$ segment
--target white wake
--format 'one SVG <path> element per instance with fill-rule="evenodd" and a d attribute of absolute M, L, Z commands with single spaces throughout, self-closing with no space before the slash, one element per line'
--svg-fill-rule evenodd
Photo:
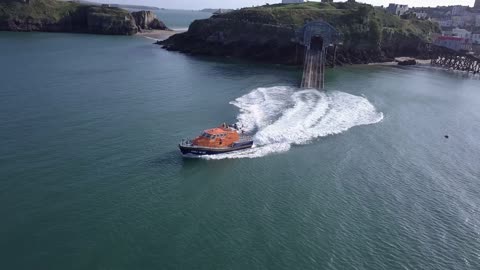
<path fill-rule="evenodd" d="M 237 117 L 239 126 L 246 132 L 253 135 L 254 141 L 254 148 L 230 153 L 203 157 L 209 159 L 246 158 L 256 158 L 270 154 L 288 151 L 294 144 L 306 144 L 317 138 L 335 134 L 341 133 L 355 126 L 372 124 L 380 122 L 383 118 L 383 114 L 377 111 L 373 105 L 365 98 L 338 91 L 325 92 L 316 90 L 300 90 L 290 87 L 271 87 L 267 88 L 258 88 L 230 103 L 239 108 L 240 112 Z"/>

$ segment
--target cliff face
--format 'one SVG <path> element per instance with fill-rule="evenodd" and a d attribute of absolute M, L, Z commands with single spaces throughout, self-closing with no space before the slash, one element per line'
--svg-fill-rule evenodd
<path fill-rule="evenodd" d="M 5 31 L 34 31 L 57 32 L 76 32 L 102 34 L 123 35 L 131 35 L 137 33 L 137 27 L 134 19 L 128 11 L 117 8 L 109 7 L 83 5 L 71 2 L 63 2 L 52 0 L 4 0 L 0 2 L 0 30 Z"/>
<path fill-rule="evenodd" d="M 429 35 L 439 31 L 438 27 L 429 21 L 407 20 L 391 15 L 380 9 L 376 9 L 369 5 L 353 3 L 311 3 L 291 5 L 273 5 L 254 8 L 248 8 L 225 14 L 217 15 L 205 20 L 198 20 L 191 24 L 188 32 L 176 35 L 161 43 L 166 49 L 195 54 L 222 56 L 231 56 L 284 64 L 301 64 L 303 55 L 303 47 L 296 44 L 295 39 L 295 31 L 309 21 L 318 20 L 324 20 L 331 24 L 343 34 L 343 46 L 339 46 L 337 64 L 348 63 L 366 63 L 392 60 L 393 57 L 401 55 L 418 56 L 422 54 L 422 47 L 428 40 Z"/>
<path fill-rule="evenodd" d="M 137 26 L 139 31 L 146 30 L 150 30 L 154 29 L 159 30 L 170 30 L 164 23 L 157 19 L 157 18 L 155 13 L 151 11 L 140 11 L 136 12 L 132 12 L 132 15 L 135 20 Z"/>

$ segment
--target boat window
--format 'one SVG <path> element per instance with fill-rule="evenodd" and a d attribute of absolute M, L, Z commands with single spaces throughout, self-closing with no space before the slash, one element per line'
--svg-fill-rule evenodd
<path fill-rule="evenodd" d="M 209 138 L 209 139 L 213 136 L 207 133 L 205 131 L 202 135 L 202 137 Z"/>

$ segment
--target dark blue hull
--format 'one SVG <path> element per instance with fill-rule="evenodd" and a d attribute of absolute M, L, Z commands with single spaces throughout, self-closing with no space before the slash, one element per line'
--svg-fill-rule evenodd
<path fill-rule="evenodd" d="M 222 148 L 206 148 L 193 146 L 179 145 L 179 148 L 183 155 L 192 155 L 196 156 L 211 155 L 221 154 L 251 148 L 253 145 L 253 141 L 245 141 L 247 142 L 237 143 L 230 147 Z"/>

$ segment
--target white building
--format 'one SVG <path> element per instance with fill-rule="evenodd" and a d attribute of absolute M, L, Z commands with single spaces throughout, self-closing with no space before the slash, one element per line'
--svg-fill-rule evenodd
<path fill-rule="evenodd" d="M 424 11 L 420 11 L 418 12 L 414 12 L 414 13 L 418 19 L 426 19 L 428 18 L 428 14 Z"/>
<path fill-rule="evenodd" d="M 288 4 L 299 3 L 303 3 L 307 1 L 305 0 L 282 0 L 282 4 Z"/>
<path fill-rule="evenodd" d="M 451 19 L 434 19 L 432 20 L 438 23 L 440 27 L 444 28 L 448 27 L 452 27 L 452 23 L 453 24 Z"/>
<path fill-rule="evenodd" d="M 391 3 L 386 9 L 386 11 L 392 14 L 400 16 L 406 13 L 409 9 L 408 5 L 404 5 L 396 4 Z"/>
<path fill-rule="evenodd" d="M 462 38 L 468 40 L 472 38 L 472 33 L 465 29 L 455 28 L 453 29 L 452 30 L 452 34 L 453 36 Z"/>

